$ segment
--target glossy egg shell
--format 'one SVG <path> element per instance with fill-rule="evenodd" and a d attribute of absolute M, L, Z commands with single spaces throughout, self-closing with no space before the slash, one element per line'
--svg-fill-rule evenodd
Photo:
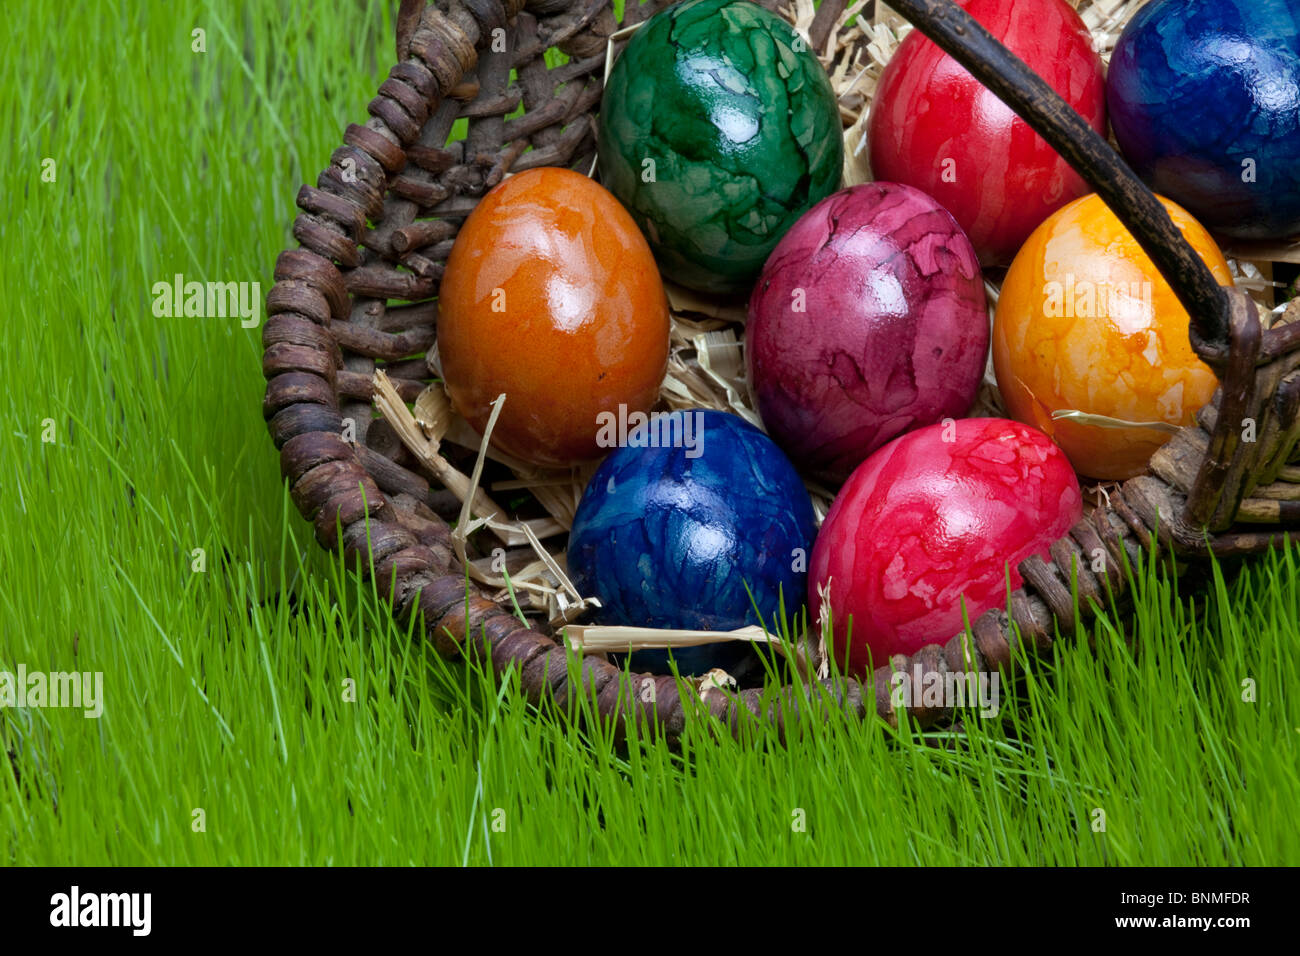
<path fill-rule="evenodd" d="M 491 437 L 494 447 L 537 464 L 564 465 L 600 457 L 597 439 L 602 413 L 647 411 L 656 400 L 666 369 L 670 333 L 667 301 L 653 256 L 629 215 L 604 188 L 573 170 L 539 167 L 508 178 L 483 197 L 464 224 L 451 251 L 439 294 L 438 347 L 447 390 L 454 408 L 482 433 L 498 394 L 508 395 Z"/>
<path fill-rule="evenodd" d="M 970 238 L 984 266 L 1007 265 L 1033 229 L 1055 210 L 1089 191 L 1085 183 L 1053 149 L 993 93 L 918 31 L 903 40 L 883 73 L 872 103 L 868 133 L 871 166 L 876 179 L 907 183 L 932 196 L 954 216 Z M 1035 71 L 1104 137 L 1107 131 L 1104 72 L 1086 26 L 1065 0 L 959 0 L 959 5 Z"/>
<path fill-rule="evenodd" d="M 1002 419 L 974 418 L 921 428 L 886 445 L 856 469 L 835 500 L 821 528 L 810 565 L 809 596 L 811 619 L 822 613 L 819 589 L 828 587 L 836 660 L 857 676 L 886 664 L 891 654 L 913 654 L 928 643 L 944 643 L 963 630 L 962 601 L 971 623 L 986 610 L 1006 606 L 1008 569 L 1013 589 L 1022 583 L 1016 565 L 1031 555 L 1047 555 L 1049 546 L 1082 517 L 1082 500 L 1078 482 L 1063 453 L 1045 435 L 1023 424 Z"/>
<path fill-rule="evenodd" d="M 747 292 L 772 247 L 804 211 L 839 186 L 843 162 L 842 128 L 837 105 L 824 67 L 784 20 L 747 0 L 689 0 L 658 13 L 634 34 L 614 66 L 604 91 L 598 121 L 600 179 L 629 209 L 649 239 L 668 279 L 698 290 L 721 293 Z"/>
<path fill-rule="evenodd" d="M 1121 480 L 1143 473 L 1153 452 L 1169 439 L 1169 433 L 1149 428 L 1113 428 L 1052 419 L 1053 412 L 1070 409 L 1130 422 L 1162 422 L 1177 426 L 1189 424 L 1217 387 L 1216 378 L 1192 351 L 1188 337 L 1189 316 L 1149 258 L 1099 196 L 1092 194 L 1058 211 L 1035 232 L 1016 258 L 1003 284 L 995 315 L 992 352 L 999 388 L 1010 417 L 1035 425 L 1058 441 L 1080 473 L 1098 479 Z M 1173 220 L 1222 285 L 1234 284 L 1226 262 L 1209 234 L 1183 208 L 1161 199 Z"/>
<path fill-rule="evenodd" d="M 988 356 L 989 320 L 983 277 L 972 246 L 951 215 L 926 194 L 900 184 L 874 182 L 832 194 L 804 215 L 772 251 L 750 301 L 745 344 L 751 382 L 763 422 L 774 439 L 802 468 L 842 480 L 875 449 L 907 430 L 966 413 L 975 399 Z"/>
<path fill-rule="evenodd" d="M 1125 27 L 1112 56 L 1108 77 L 1108 98 L 1115 136 L 1126 158 L 1154 189 L 1181 204 L 1214 232 L 1234 237 L 1274 239 L 1300 235 L 1300 47 L 1300 5 L 1293 0 L 1159 0 L 1142 8 Z"/>
<path fill-rule="evenodd" d="M 640 447 L 635 442 L 652 440 L 653 428 L 638 429 L 601 464 L 585 490 L 576 513 L 567 553 L 570 574 L 582 595 L 596 595 L 604 606 L 595 616 L 600 623 L 666 628 L 730 630 L 761 621 L 772 627 L 783 594 L 788 615 L 797 615 L 806 586 L 807 557 L 816 530 L 810 497 L 788 459 L 767 436 L 735 415 L 714 411 L 673 412 L 681 442 L 671 447 Z M 680 669 L 726 667 L 748 651 L 748 644 L 721 644 L 674 653 Z M 633 654 L 633 667 L 660 671 L 666 654 Z M 682 430 L 689 417 L 691 431 Z"/>

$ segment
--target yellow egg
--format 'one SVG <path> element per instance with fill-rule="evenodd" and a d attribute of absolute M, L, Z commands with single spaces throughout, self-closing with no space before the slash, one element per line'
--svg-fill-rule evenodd
<path fill-rule="evenodd" d="M 1079 473 L 1096 479 L 1123 480 L 1145 472 L 1150 457 L 1172 434 L 1148 423 L 1183 426 L 1210 400 L 1218 384 L 1212 371 L 1194 354 L 1188 339 L 1189 316 L 1139 244 L 1099 196 L 1092 194 L 1070 203 L 1043 222 L 1019 251 L 1005 279 L 995 314 L 992 349 L 998 384 L 1010 416 L 1044 431 L 1058 443 Z M 1180 206 L 1160 198 L 1172 220 L 1223 286 L 1234 284 L 1226 260 L 1207 231 Z M 1147 427 L 1090 424 L 1053 417 L 1067 409 Z"/>

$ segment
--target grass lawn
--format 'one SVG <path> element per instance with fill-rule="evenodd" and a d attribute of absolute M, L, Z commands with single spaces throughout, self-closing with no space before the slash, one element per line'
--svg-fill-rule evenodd
<path fill-rule="evenodd" d="M 0 127 L 10 148 L 0 169 L 0 287 L 5 291 L 0 406 L 0 670 L 103 672 L 104 711 L 97 721 L 65 708 L 0 709 L 0 864 L 522 864 L 565 863 L 1300 864 L 1300 698 L 1300 550 L 1278 553 L 1195 587 L 1144 571 L 1137 609 L 1033 666 L 1026 682 L 1005 690 L 999 720 L 968 721 L 962 734 L 890 731 L 827 714 L 780 743 L 760 734 L 742 744 L 691 731 L 679 756 L 652 739 L 621 749 L 525 705 L 512 685 L 436 659 L 393 623 L 371 592 L 319 550 L 289 501 L 261 415 L 260 332 L 232 319 L 156 318 L 151 286 L 174 279 L 270 283 L 275 254 L 288 243 L 296 188 L 325 165 L 347 122 L 359 119 L 391 60 L 393 3 L 252 0 L 248 3 L 96 0 L 70 5 L 24 2 L 8 6 L 0 30 Z M 194 28 L 203 28 L 206 52 L 192 52 Z"/>

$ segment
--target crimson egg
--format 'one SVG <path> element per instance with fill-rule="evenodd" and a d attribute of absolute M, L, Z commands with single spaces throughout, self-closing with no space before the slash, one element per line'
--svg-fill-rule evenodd
<path fill-rule="evenodd" d="M 868 135 L 872 170 L 876 179 L 906 183 L 930 194 L 953 215 L 967 233 L 985 266 L 1007 265 L 1023 241 L 1052 212 L 1089 191 L 1085 183 L 1051 147 L 991 91 L 922 34 L 914 32 L 905 38 L 882 74 L 870 111 Z M 1104 69 L 1084 22 L 1066 0 L 959 0 L 959 5 L 1039 75 L 1104 137 L 1107 127 Z"/>
<path fill-rule="evenodd" d="M 829 601 L 835 658 L 851 674 L 862 675 L 897 654 L 912 654 L 927 644 L 946 642 L 963 630 L 963 609 L 971 622 L 985 611 L 1007 605 L 1007 575 L 1013 589 L 1022 583 L 1016 567 L 1030 555 L 1046 556 L 1050 546 L 1083 516 L 1079 483 L 1064 453 L 1044 433 L 1021 423 L 996 418 L 972 418 L 944 422 L 914 431 L 884 446 L 855 470 L 834 501 L 817 538 L 809 568 L 809 603 L 816 621 Z"/>

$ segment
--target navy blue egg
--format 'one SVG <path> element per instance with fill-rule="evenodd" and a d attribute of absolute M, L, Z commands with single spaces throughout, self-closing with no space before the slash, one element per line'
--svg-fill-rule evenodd
<path fill-rule="evenodd" d="M 665 628 L 729 630 L 761 622 L 772 628 L 783 595 L 787 614 L 793 617 L 805 602 L 807 559 L 816 530 L 810 497 L 789 460 L 767 436 L 735 415 L 713 411 L 691 411 L 659 416 L 631 432 L 625 445 L 609 455 L 591 479 L 577 510 L 568 548 L 569 571 L 581 593 L 598 597 L 604 607 L 594 615 L 598 623 Z M 673 651 L 680 673 L 702 673 L 712 667 L 731 668 L 750 654 L 749 644 L 736 642 Z M 666 672 L 667 652 L 645 651 L 632 655 L 632 669 Z"/>
<path fill-rule="evenodd" d="M 1300 0 L 1158 0 L 1142 8 L 1124 29 L 1112 57 L 1107 81 L 1108 107 L 1116 139 L 1128 161 L 1155 191 L 1182 205 L 1212 231 L 1235 238 L 1284 238 L 1300 233 Z"/>

